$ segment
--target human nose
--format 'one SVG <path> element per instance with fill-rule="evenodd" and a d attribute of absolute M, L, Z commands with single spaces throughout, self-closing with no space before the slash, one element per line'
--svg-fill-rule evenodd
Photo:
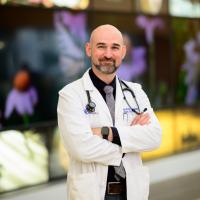
<path fill-rule="evenodd" d="M 107 58 L 111 58 L 112 56 L 112 51 L 110 49 L 106 49 L 104 53 L 104 56 Z"/>

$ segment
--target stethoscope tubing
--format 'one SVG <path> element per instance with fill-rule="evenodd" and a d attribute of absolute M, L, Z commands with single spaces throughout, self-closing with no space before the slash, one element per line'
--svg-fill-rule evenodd
<path fill-rule="evenodd" d="M 123 95 L 123 97 L 125 101 L 128 106 L 132 111 L 133 112 L 138 115 L 140 115 L 146 111 L 147 109 L 146 107 L 141 113 L 139 105 L 134 92 L 125 82 L 119 79 L 118 78 L 120 85 Z M 137 111 L 133 108 L 132 108 L 127 99 L 124 93 L 126 91 L 130 92 L 133 98 L 134 99 L 137 106 L 138 111 Z M 125 87 L 125 88 L 122 87 L 122 83 Z"/>

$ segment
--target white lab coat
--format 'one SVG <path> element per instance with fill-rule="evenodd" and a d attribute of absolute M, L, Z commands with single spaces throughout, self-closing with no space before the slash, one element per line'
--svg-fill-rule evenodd
<path fill-rule="evenodd" d="M 112 118 L 106 103 L 101 95 L 92 82 L 87 71 L 82 78 L 66 86 L 59 92 L 58 113 L 58 125 L 66 148 L 70 157 L 70 164 L 67 179 L 67 200 L 104 200 L 108 169 L 109 165 L 119 166 L 122 159 L 126 173 L 127 187 L 127 200 L 147 200 L 149 193 L 149 175 L 147 167 L 143 166 L 142 161 L 140 156 L 140 152 L 149 151 L 159 147 L 161 140 L 161 129 L 158 121 L 150 105 L 149 100 L 139 84 L 126 82 L 130 88 L 134 91 L 141 111 L 146 107 L 151 119 L 151 123 L 147 125 L 139 125 L 129 126 L 135 114 L 131 112 L 123 98 L 123 96 L 118 79 L 116 81 L 115 126 L 119 133 L 122 147 L 119 146 L 92 134 L 91 127 L 113 126 Z M 85 107 L 88 102 L 86 90 L 90 90 L 91 100 L 96 103 L 95 113 L 87 113 Z M 134 100 L 129 92 L 125 92 L 127 99 L 132 107 L 137 108 Z M 126 155 L 122 158 L 123 152 Z"/>

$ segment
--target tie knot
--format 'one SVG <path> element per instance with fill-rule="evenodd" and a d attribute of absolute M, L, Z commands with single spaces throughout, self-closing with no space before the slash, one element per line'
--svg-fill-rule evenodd
<path fill-rule="evenodd" d="M 106 85 L 104 88 L 104 92 L 107 94 L 109 94 L 113 93 L 113 87 L 109 85 Z"/>

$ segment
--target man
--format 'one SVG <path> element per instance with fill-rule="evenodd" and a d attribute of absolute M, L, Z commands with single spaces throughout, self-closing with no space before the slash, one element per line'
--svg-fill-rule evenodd
<path fill-rule="evenodd" d="M 70 156 L 70 163 L 67 180 L 67 200 L 144 200 L 148 199 L 149 187 L 149 176 L 147 168 L 143 166 L 140 155 L 140 152 L 152 150 L 159 147 L 161 139 L 161 128 L 147 97 L 139 84 L 121 81 L 116 77 L 116 71 L 119 67 L 126 52 L 126 48 L 123 41 L 122 35 L 118 29 L 111 25 L 101 25 L 94 30 L 91 35 L 90 40 L 86 45 L 86 54 L 91 60 L 92 67 L 84 74 L 82 78 L 66 86 L 59 92 L 58 113 L 58 123 L 60 132 L 63 138 L 64 144 Z"/>

